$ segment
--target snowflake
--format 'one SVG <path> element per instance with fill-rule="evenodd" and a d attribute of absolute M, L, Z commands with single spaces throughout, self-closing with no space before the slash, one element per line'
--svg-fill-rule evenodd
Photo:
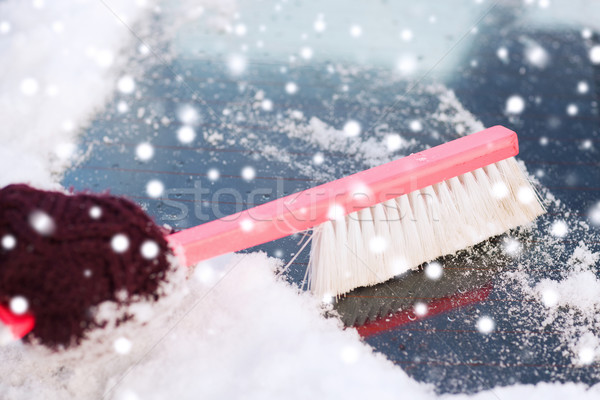
<path fill-rule="evenodd" d="M 210 286 L 216 281 L 216 274 L 212 265 L 210 262 L 205 261 L 195 267 L 194 272 L 194 278 L 199 282 L 205 285 Z"/>
<path fill-rule="evenodd" d="M 524 99 L 520 96 L 516 95 L 512 95 L 514 96 L 509 97 L 506 102 L 506 107 L 505 109 L 508 114 L 521 114 L 525 108 L 525 103 Z"/>
<path fill-rule="evenodd" d="M 510 237 L 506 237 L 503 242 L 503 249 L 505 253 L 506 253 L 510 256 L 514 257 L 520 254 L 522 248 L 521 244 L 517 239 Z"/>
<path fill-rule="evenodd" d="M 312 48 L 305 46 L 306 47 L 302 47 L 300 51 L 300 56 L 306 60 L 308 60 L 312 58 L 313 56 L 313 52 Z"/>
<path fill-rule="evenodd" d="M 386 144 L 388 151 L 392 152 L 397 150 L 401 148 L 403 143 L 403 141 L 400 135 L 396 134 L 390 134 L 385 136 Z"/>
<path fill-rule="evenodd" d="M 155 241 L 151 240 L 146 240 L 142 245 L 140 249 L 141 253 L 144 258 L 149 259 L 149 260 L 154 259 L 159 255 L 160 249 L 158 245 Z"/>
<path fill-rule="evenodd" d="M 245 72 L 247 68 L 247 60 L 245 56 L 240 54 L 233 54 L 228 57 L 227 61 L 227 65 L 230 73 L 235 76 L 239 76 Z"/>
<path fill-rule="evenodd" d="M 62 160 L 67 160 L 71 158 L 75 153 L 77 149 L 77 146 L 73 143 L 66 142 L 64 143 L 60 143 L 55 146 L 54 151 L 57 157 Z"/>
<path fill-rule="evenodd" d="M 256 176 L 256 171 L 253 167 L 249 166 L 245 166 L 241 171 L 241 175 L 244 180 L 249 181 L 253 180 Z"/>
<path fill-rule="evenodd" d="M 298 92 L 298 86 L 293 82 L 288 82 L 287 84 L 286 82 L 285 89 L 286 93 L 292 95 Z"/>
<path fill-rule="evenodd" d="M 157 198 L 161 196 L 163 194 L 164 190 L 164 186 L 162 182 L 158 180 L 154 179 L 148 182 L 146 186 L 146 191 L 148 195 L 149 196 L 153 198 Z"/>
<path fill-rule="evenodd" d="M 561 238 L 566 236 L 567 235 L 569 230 L 568 226 L 565 221 L 561 220 L 560 220 L 553 222 L 550 228 L 550 232 L 553 236 Z"/>
<path fill-rule="evenodd" d="M 355 24 L 350 27 L 350 35 L 355 38 L 357 38 L 361 36 L 362 34 L 362 27 L 359 25 Z"/>
<path fill-rule="evenodd" d="M 508 196 L 509 192 L 509 190 L 507 186 L 504 182 L 497 182 L 491 187 L 492 196 L 497 199 L 502 199 Z"/>
<path fill-rule="evenodd" d="M 132 342 L 128 339 L 124 337 L 119 337 L 121 338 L 117 338 L 113 344 L 115 350 L 118 354 L 122 354 L 123 355 L 127 354 L 131 351 L 132 347 Z"/>
<path fill-rule="evenodd" d="M 344 134 L 348 137 L 355 137 L 360 135 L 361 131 L 361 126 L 357 121 L 353 120 L 348 120 L 350 121 L 347 121 L 343 128 Z"/>
<path fill-rule="evenodd" d="M 324 160 L 324 156 L 322 153 L 318 152 L 313 156 L 313 162 L 315 165 L 319 165 L 323 164 Z"/>
<path fill-rule="evenodd" d="M 478 319 L 476 326 L 478 331 L 483 334 L 488 334 L 492 332 L 495 328 L 495 323 L 493 319 L 491 317 L 487 316 L 482 316 L 482 317 Z"/>
<path fill-rule="evenodd" d="M 124 234 L 120 233 L 113 236 L 111 240 L 111 246 L 113 250 L 117 253 L 122 253 L 126 251 L 129 247 L 129 241 L 128 237 Z"/>
<path fill-rule="evenodd" d="M 412 40 L 413 38 L 413 32 L 409 29 L 403 29 L 400 34 L 401 39 L 406 42 L 408 42 Z"/>
<path fill-rule="evenodd" d="M 243 232 L 248 232 L 252 231 L 254 227 L 254 223 L 251 219 L 247 218 L 244 219 L 240 221 L 240 226 Z"/>
<path fill-rule="evenodd" d="M 578 107 L 574 104 L 569 104 L 566 109 L 568 115 L 570 116 L 574 116 L 578 114 Z"/>
<path fill-rule="evenodd" d="M 542 291 L 542 302 L 545 306 L 549 308 L 554 307 L 558 304 L 559 299 L 559 295 L 558 292 L 553 289 L 548 288 Z"/>
<path fill-rule="evenodd" d="M 89 216 L 93 219 L 97 220 L 98 219 L 102 216 L 102 209 L 98 206 L 92 206 L 89 210 Z"/>
<path fill-rule="evenodd" d="M 386 250 L 388 246 L 388 242 L 385 237 L 377 236 L 375 236 L 369 240 L 369 247 L 370 251 L 376 254 L 382 254 Z"/>
<path fill-rule="evenodd" d="M 590 210 L 589 214 L 589 218 L 591 223 L 596 226 L 600 226 L 600 202 L 599 202 Z"/>
<path fill-rule="evenodd" d="M 509 52 L 507 48 L 505 47 L 500 47 L 499 49 L 498 47 L 496 54 L 499 59 L 504 63 L 508 63 L 509 61 Z"/>
<path fill-rule="evenodd" d="M 411 121 L 409 126 L 410 126 L 411 131 L 416 132 L 420 132 L 423 128 L 422 123 L 418 120 L 415 120 Z"/>
<path fill-rule="evenodd" d="M 345 214 L 346 214 L 345 211 L 344 207 L 338 204 L 334 204 L 329 208 L 328 213 L 328 219 L 333 220 L 338 220 L 344 218 Z"/>
<path fill-rule="evenodd" d="M 589 54 L 590 59 L 593 64 L 600 64 L 600 45 L 595 45 L 590 49 Z"/>
<path fill-rule="evenodd" d="M 436 280 L 440 279 L 443 274 L 443 269 L 442 265 L 438 262 L 432 262 L 427 264 L 424 271 L 427 278 L 432 280 Z"/>
<path fill-rule="evenodd" d="M 3 249 L 7 250 L 11 250 L 15 248 L 17 243 L 16 239 L 13 235 L 7 234 L 2 237 L 1 243 Z"/>
<path fill-rule="evenodd" d="M 587 365 L 592 364 L 595 358 L 595 351 L 593 348 L 589 347 L 583 347 L 579 350 L 578 355 L 578 360 L 580 364 Z"/>
<path fill-rule="evenodd" d="M 319 33 L 323 32 L 326 28 L 326 24 L 321 14 L 314 22 L 313 25 L 314 30 Z"/>
<path fill-rule="evenodd" d="M 47 236 L 52 234 L 55 229 L 55 224 L 52 218 L 46 213 L 42 211 L 38 210 L 32 212 L 29 217 L 29 222 L 32 228 L 38 233 L 43 236 Z"/>
<path fill-rule="evenodd" d="M 523 186 L 518 189 L 517 194 L 517 198 L 520 202 L 524 204 L 528 204 L 534 200 L 535 198 L 535 194 L 531 188 L 527 186 Z"/>
<path fill-rule="evenodd" d="M 550 5 L 550 0 L 539 0 L 538 2 L 538 6 L 541 8 L 548 8 Z"/>
<path fill-rule="evenodd" d="M 413 310 L 416 316 L 421 317 L 427 315 L 428 311 L 428 306 L 424 303 L 420 302 L 416 302 L 413 308 Z"/>
<path fill-rule="evenodd" d="M 134 80 L 131 76 L 127 75 L 125 75 L 118 80 L 117 84 L 117 88 L 121 93 L 126 94 L 130 94 L 134 92 L 135 88 L 136 85 Z"/>
<path fill-rule="evenodd" d="M 216 168 L 212 168 L 208 170 L 207 175 L 207 176 L 210 181 L 214 181 L 218 180 L 220 176 L 220 173 Z"/>
<path fill-rule="evenodd" d="M 533 65 L 533 66 L 541 69 L 545 68 L 548 64 L 549 60 L 549 55 L 545 49 L 538 45 L 531 45 L 526 48 L 525 52 L 525 56 L 529 64 Z"/>
<path fill-rule="evenodd" d="M 241 23 L 235 26 L 234 29 L 235 34 L 239 36 L 245 36 L 247 32 L 247 26 Z"/>
<path fill-rule="evenodd" d="M 192 143 L 196 136 L 195 130 L 190 126 L 186 125 L 184 125 L 179 128 L 177 132 L 177 138 L 181 143 L 186 144 Z"/>
<path fill-rule="evenodd" d="M 263 99 L 261 102 L 261 109 L 264 111 L 269 112 L 273 110 L 273 102 L 269 99 Z"/>
<path fill-rule="evenodd" d="M 396 65 L 399 72 L 403 75 L 410 75 L 416 71 L 417 65 L 417 58 L 412 54 L 403 54 L 398 60 Z"/>
<path fill-rule="evenodd" d="M 125 113 L 129 111 L 129 106 L 126 102 L 121 100 L 121 101 L 118 102 L 117 107 L 117 111 L 120 113 Z"/>
<path fill-rule="evenodd" d="M 15 296 L 10 300 L 9 307 L 12 313 L 16 315 L 21 315 L 27 312 L 29 305 L 28 301 L 25 297 L 21 296 Z"/>
<path fill-rule="evenodd" d="M 145 142 L 139 144 L 136 148 L 136 155 L 139 160 L 143 161 L 147 161 L 151 159 L 152 158 L 154 154 L 154 150 L 153 146 L 149 143 Z"/>
<path fill-rule="evenodd" d="M 591 149 L 593 145 L 592 141 L 589 139 L 587 139 L 582 142 L 581 147 L 582 149 L 587 150 Z"/>
<path fill-rule="evenodd" d="M 577 86 L 577 92 L 581 94 L 585 94 L 588 93 L 589 89 L 589 87 L 588 83 L 584 81 L 580 81 Z"/>

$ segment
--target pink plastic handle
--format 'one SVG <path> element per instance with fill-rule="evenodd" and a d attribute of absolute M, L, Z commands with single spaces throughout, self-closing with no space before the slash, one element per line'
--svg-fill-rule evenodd
<path fill-rule="evenodd" d="M 183 260 L 189 267 L 200 261 L 220 255 L 245 249 L 309 229 L 324 222 L 443 181 L 514 156 L 518 153 L 518 141 L 516 133 L 502 126 L 494 126 L 483 131 L 463 137 L 421 152 L 297 193 L 261 205 L 238 213 L 169 235 L 168 240 L 175 251 Z"/>

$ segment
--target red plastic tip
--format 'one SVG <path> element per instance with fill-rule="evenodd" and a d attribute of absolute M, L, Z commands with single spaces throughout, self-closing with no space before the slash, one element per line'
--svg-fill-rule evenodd
<path fill-rule="evenodd" d="M 7 307 L 0 305 L 0 329 L 3 324 L 5 329 L 8 329 L 10 334 L 14 340 L 18 340 L 22 338 L 27 334 L 32 331 L 35 325 L 35 319 L 33 315 L 28 313 L 17 315 L 11 312 Z"/>

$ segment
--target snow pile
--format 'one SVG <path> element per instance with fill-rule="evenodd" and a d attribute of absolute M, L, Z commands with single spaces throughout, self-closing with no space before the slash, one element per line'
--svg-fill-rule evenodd
<path fill-rule="evenodd" d="M 216 286 L 207 286 L 207 273 L 203 268 L 216 268 L 201 265 L 196 275 L 201 281 L 189 284 L 196 302 L 179 307 L 190 311 L 141 364 L 133 368 L 115 390 L 117 400 L 133 393 L 140 399 L 161 399 L 167 393 L 174 398 L 193 398 L 220 399 L 245 397 L 251 399 L 309 398 L 317 394 L 321 398 L 332 398 L 344 393 L 357 397 L 372 396 L 383 399 L 393 399 L 401 392 L 422 396 L 433 393 L 433 388 L 419 384 L 409 378 L 382 355 L 374 354 L 367 344 L 362 343 L 354 330 L 342 330 L 337 319 L 326 319 L 321 316 L 321 304 L 311 296 L 296 289 L 275 276 L 274 269 L 280 263 L 259 253 L 236 256 L 226 268 L 224 277 Z M 214 288 L 206 298 L 203 293 L 210 287 Z"/>
<path fill-rule="evenodd" d="M 544 325 L 550 325 L 558 321 L 562 341 L 566 343 L 575 364 L 584 365 L 589 364 L 600 359 L 600 296 L 600 281 L 598 277 L 600 253 L 590 251 L 584 242 L 580 242 L 568 261 L 567 269 L 563 273 L 562 279 L 556 280 L 545 278 L 533 287 L 533 295 L 547 307 Z"/>
<path fill-rule="evenodd" d="M 120 52 L 123 46 L 131 42 L 132 34 L 122 21 L 136 29 L 136 23 L 148 10 L 147 2 L 139 0 L 101 2 L 92 0 L 53 0 L 50 5 L 43 1 L 30 1 L 9 0 L 0 3 L 0 22 L 3 28 L 0 34 L 0 51 L 5 62 L 0 64 L 0 108 L 4 111 L 0 117 L 0 157 L 5 168 L 0 169 L 0 186 L 15 182 L 27 182 L 39 186 L 56 188 L 52 175 L 61 172 L 78 152 L 75 139 L 79 129 L 116 89 L 119 78 L 117 70 L 124 65 L 125 57 Z"/>
<path fill-rule="evenodd" d="M 166 294 L 159 302 L 137 302 L 126 308 L 117 308 L 115 303 L 109 302 L 102 303 L 96 312 L 96 320 L 100 322 L 105 321 L 108 325 L 103 329 L 95 329 L 81 344 L 66 351 L 53 351 L 39 344 L 24 345 L 20 343 L 0 348 L 0 377 L 0 397 L 7 400 L 36 398 L 42 392 L 45 399 L 56 400 L 69 398 L 96 399 L 101 397 L 109 381 L 122 374 L 148 351 L 148 347 L 159 340 L 173 320 L 182 316 L 183 311 L 180 307 L 187 293 L 185 283 L 186 269 L 179 269 L 176 273 L 170 274 L 170 283 L 162 286 L 160 291 Z M 135 317 L 126 323 L 115 326 L 115 320 L 126 312 Z"/>
<path fill-rule="evenodd" d="M 194 399 L 246 398 L 250 399 L 360 398 L 396 399 L 400 392 L 415 399 L 437 399 L 432 386 L 416 382 L 403 371 L 365 344 L 354 330 L 343 330 L 337 320 L 322 318 L 322 304 L 308 294 L 299 292 L 274 273 L 281 263 L 258 252 L 246 255 L 228 256 L 199 265 L 189 279 L 180 271 L 167 289 L 171 294 L 151 306 L 142 302 L 133 306 L 134 320 L 120 326 L 97 331 L 79 347 L 55 354 L 40 346 L 13 346 L 0 349 L 0 395 L 6 400 L 26 400 L 44 393 L 44 399 L 55 400 L 66 398 L 131 400 L 175 398 Z M 594 399 L 600 394 L 600 384 L 588 390 L 583 384 L 543 384 L 497 388 L 474 395 L 440 396 L 449 399 L 493 399 L 497 398 L 534 399 L 572 397 Z M 100 315 L 109 316 L 116 312 L 108 303 L 101 307 Z"/>
<path fill-rule="evenodd" d="M 348 113 L 345 119 L 325 114 L 307 116 L 301 109 L 285 109 L 280 112 L 271 112 L 282 106 L 265 98 L 265 91 L 244 82 L 243 91 L 246 95 L 254 93 L 253 100 L 241 104 L 238 98 L 223 107 L 223 115 L 229 125 L 216 141 L 205 139 L 213 145 L 225 143 L 229 146 L 240 145 L 249 150 L 260 153 L 264 158 L 289 165 L 294 171 L 316 180 L 327 181 L 337 177 L 340 169 L 357 172 L 362 169 L 370 168 L 464 135 L 481 131 L 485 128 L 481 122 L 463 106 L 451 89 L 440 83 L 421 83 L 406 89 L 406 81 L 382 71 L 374 71 L 354 66 L 350 67 L 338 65 L 331 66 L 331 74 L 338 74 L 341 81 L 355 79 L 354 86 L 366 85 L 358 96 L 347 95 L 345 100 L 340 99 L 337 94 L 330 99 L 318 97 L 303 99 L 319 106 L 324 110 L 340 108 L 340 114 Z M 393 105 L 384 105 L 366 95 L 366 93 L 385 93 L 393 97 Z M 273 146 L 273 135 L 284 134 L 292 143 L 286 147 Z M 249 132 L 235 127 L 239 122 L 261 128 Z M 315 151 L 312 161 L 298 157 L 298 153 L 306 153 L 308 148 Z M 354 109 L 353 101 L 365 102 L 361 107 L 362 115 Z M 372 80 L 363 82 L 360 77 L 369 74 L 377 75 Z M 358 113 L 366 122 L 356 121 Z M 268 112 L 264 108 L 265 101 L 269 102 Z"/>

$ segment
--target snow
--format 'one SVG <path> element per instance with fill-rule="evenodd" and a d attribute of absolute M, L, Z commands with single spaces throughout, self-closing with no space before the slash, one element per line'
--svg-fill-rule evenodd
<path fill-rule="evenodd" d="M 357 24 L 350 26 L 350 35 L 355 38 L 357 38 L 361 36 L 362 34 L 362 27 L 359 25 L 355 25 Z"/>
<path fill-rule="evenodd" d="M 253 180 L 256 176 L 256 170 L 251 166 L 245 166 L 241 171 L 241 175 L 244 180 L 249 181 Z"/>
<path fill-rule="evenodd" d="M 326 27 L 326 23 L 323 19 L 322 17 L 317 19 L 316 19 L 313 24 L 313 27 L 316 32 L 320 33 L 325 31 Z"/>
<path fill-rule="evenodd" d="M 589 54 L 590 59 L 593 64 L 600 64 L 600 45 L 595 45 L 597 46 L 594 46 L 590 49 Z"/>
<path fill-rule="evenodd" d="M 344 125 L 343 129 L 344 133 L 347 137 L 356 137 L 360 135 L 362 129 L 360 123 L 354 120 L 350 120 Z"/>
<path fill-rule="evenodd" d="M 438 280 L 443 274 L 443 269 L 442 265 L 438 262 L 433 261 L 427 264 L 425 268 L 425 274 L 429 279 L 434 280 Z"/>
<path fill-rule="evenodd" d="M 89 216 L 93 219 L 97 220 L 98 219 L 102 216 L 102 209 L 98 206 L 94 206 L 90 208 L 89 212 Z"/>
<path fill-rule="evenodd" d="M 35 3 L 10 0 L 0 3 L 0 14 L 3 19 L 0 38 L 3 59 L 11 61 L 0 64 L 0 107 L 11 112 L 4 112 L 0 117 L 0 142 L 0 159 L 12 167 L 0 170 L 0 187 L 12 182 L 29 182 L 38 186 L 59 188 L 51 175 L 62 172 L 74 159 L 65 160 L 47 154 L 57 146 L 74 142 L 77 131 L 63 128 L 65 122 L 70 121 L 72 126 L 82 126 L 116 89 L 119 76 L 118 70 L 123 69 L 124 59 L 118 51 L 131 41 L 131 34 L 101 2 L 90 0 L 77 1 L 77 8 L 73 8 L 73 0 L 56 0 L 41 7 L 34 7 Z M 124 2 L 111 2 L 110 6 L 117 15 L 133 24 L 149 10 L 140 2 L 128 1 Z M 107 51 L 115 55 L 113 64 L 107 66 Z"/>
<path fill-rule="evenodd" d="M 207 177 L 212 181 L 216 181 L 220 176 L 220 174 L 218 170 L 214 168 L 210 168 L 207 173 Z"/>
<path fill-rule="evenodd" d="M 298 90 L 298 86 L 293 82 L 287 82 L 285 86 L 285 91 L 289 94 L 291 95 L 295 94 Z"/>
<path fill-rule="evenodd" d="M 232 76 L 237 76 L 242 75 L 245 71 L 247 67 L 247 59 L 244 55 L 240 54 L 231 54 L 228 58 L 227 64 L 230 72 Z"/>
<path fill-rule="evenodd" d="M 28 301 L 25 297 L 21 296 L 16 296 L 11 299 L 11 300 L 9 304 L 9 309 L 10 307 L 11 312 L 17 315 L 21 315 L 27 312 L 29 306 Z"/>
<path fill-rule="evenodd" d="M 139 160 L 144 161 L 149 161 L 154 155 L 154 149 L 152 145 L 150 143 L 144 142 L 145 143 L 140 143 L 136 148 L 136 155 Z"/>
<path fill-rule="evenodd" d="M 181 127 L 180 127 L 177 132 L 177 137 L 180 142 L 184 144 L 188 144 L 192 142 L 196 138 L 196 134 L 193 127 L 185 125 Z"/>
<path fill-rule="evenodd" d="M 147 195 L 153 198 L 158 198 L 163 194 L 164 190 L 164 185 L 161 181 L 156 179 L 152 179 L 147 183 L 146 187 L 146 191 Z"/>
<path fill-rule="evenodd" d="M 15 248 L 16 244 L 17 244 L 16 239 L 13 235 L 7 234 L 2 237 L 2 241 L 1 241 L 3 249 L 7 250 L 11 250 Z"/>
<path fill-rule="evenodd" d="M 117 253 L 124 253 L 129 247 L 129 241 L 128 237 L 124 234 L 118 234 L 114 236 L 113 236 L 111 240 L 111 246 L 113 250 Z"/>
<path fill-rule="evenodd" d="M 151 240 L 146 240 L 142 245 L 140 251 L 143 257 L 147 259 L 153 259 L 157 257 L 160 251 L 159 247 L 157 243 Z"/>
<path fill-rule="evenodd" d="M 506 102 L 506 112 L 509 114 L 520 114 L 524 111 L 525 107 L 525 102 L 523 98 L 521 96 L 517 95 L 512 95 L 514 96 L 509 97 Z"/>
<path fill-rule="evenodd" d="M 491 317 L 487 316 L 481 316 L 477 321 L 477 330 L 483 334 L 488 334 L 492 332 L 495 328 L 495 323 L 493 319 Z"/>

